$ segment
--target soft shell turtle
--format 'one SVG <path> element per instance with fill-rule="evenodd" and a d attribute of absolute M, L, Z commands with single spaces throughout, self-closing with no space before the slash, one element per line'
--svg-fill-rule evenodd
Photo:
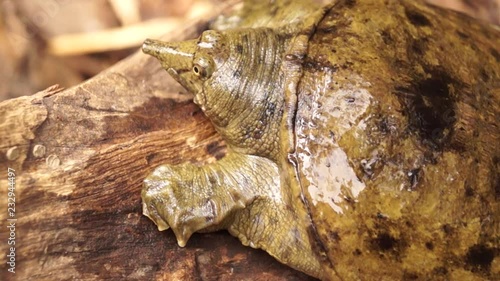
<path fill-rule="evenodd" d="M 145 181 L 142 193 L 144 214 L 153 220 L 160 230 L 172 228 L 180 246 L 184 246 L 193 232 L 226 229 L 246 245 L 263 249 L 281 262 L 317 278 L 334 280 L 490 280 L 500 276 L 499 239 L 499 177 L 500 37 L 497 29 L 457 13 L 436 8 L 417 1 L 339 0 L 321 8 L 311 3 L 295 1 L 248 2 L 239 15 L 215 23 L 219 30 L 207 30 L 197 39 L 176 43 L 146 40 L 143 51 L 157 57 L 167 72 L 194 95 L 194 99 L 228 144 L 228 153 L 222 160 L 201 167 L 190 164 L 158 167 Z"/>

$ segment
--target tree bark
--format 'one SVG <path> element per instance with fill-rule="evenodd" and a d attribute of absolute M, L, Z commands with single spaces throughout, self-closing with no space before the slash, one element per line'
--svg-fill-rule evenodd
<path fill-rule="evenodd" d="M 280 264 L 264 252 L 242 246 L 238 240 L 225 232 L 194 235 L 184 249 L 179 247 L 171 230 L 159 232 L 154 224 L 142 214 L 140 193 L 143 179 L 158 165 L 163 163 L 174 164 L 185 162 L 204 163 L 214 161 L 224 155 L 224 144 L 200 109 L 192 103 L 191 97 L 167 75 L 156 60 L 139 52 L 84 83 L 66 90 L 53 87 L 33 95 L 0 102 L 0 195 L 2 207 L 0 213 L 2 227 L 0 241 L 0 280 L 275 280 L 302 280 L 310 278 Z M 176 36 L 164 40 L 180 40 L 198 35 L 206 26 L 205 21 L 186 28 Z M 15 247 L 15 273 L 9 272 L 10 264 L 11 247 Z M 15 211 L 7 212 L 7 198 L 15 198 Z M 15 192 L 8 193 L 9 182 L 15 182 Z M 7 174 L 9 168 L 13 169 L 15 176 Z M 9 245 L 7 241 L 14 241 L 16 245 Z"/>

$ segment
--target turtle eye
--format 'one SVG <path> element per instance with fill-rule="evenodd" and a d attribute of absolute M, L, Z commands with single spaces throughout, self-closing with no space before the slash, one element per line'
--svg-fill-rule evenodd
<path fill-rule="evenodd" d="M 194 65 L 193 68 L 193 73 L 197 76 L 199 76 L 204 77 L 206 73 L 205 74 L 204 68 L 198 65 Z"/>
<path fill-rule="evenodd" d="M 201 78 L 206 79 L 210 77 L 211 76 L 213 71 L 212 62 L 208 60 L 200 60 L 200 61 L 194 64 L 192 70 L 195 75 Z"/>

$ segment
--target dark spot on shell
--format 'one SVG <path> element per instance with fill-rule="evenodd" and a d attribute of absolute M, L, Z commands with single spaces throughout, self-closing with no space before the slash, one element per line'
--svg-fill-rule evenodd
<path fill-rule="evenodd" d="M 442 267 L 438 267 L 434 268 L 432 272 L 436 275 L 443 276 L 448 274 L 448 270 L 444 267 L 440 266 Z"/>
<path fill-rule="evenodd" d="M 473 270 L 489 270 L 492 262 L 495 256 L 495 252 L 494 249 L 481 244 L 475 245 L 469 248 L 465 258 L 466 263 L 473 267 Z"/>
<path fill-rule="evenodd" d="M 436 165 L 438 162 L 438 160 L 435 154 L 431 151 L 425 151 L 424 154 L 424 162 L 427 163 L 434 165 Z"/>
<path fill-rule="evenodd" d="M 360 249 L 356 248 L 353 252 L 353 255 L 358 256 L 360 256 L 362 253 Z"/>
<path fill-rule="evenodd" d="M 355 98 L 353 97 L 349 97 L 345 99 L 346 101 L 346 102 L 350 103 L 354 103 L 355 102 Z"/>
<path fill-rule="evenodd" d="M 346 61 L 345 63 L 341 65 L 341 68 L 344 69 L 351 69 L 354 64 L 354 63 L 350 61 Z M 349 79 L 348 77 L 344 77 L 344 79 L 348 80 Z"/>
<path fill-rule="evenodd" d="M 475 192 L 473 188 L 468 185 L 466 185 L 465 190 L 465 196 L 467 197 L 471 197 L 475 195 Z"/>
<path fill-rule="evenodd" d="M 408 219 L 407 221 L 406 219 L 405 224 L 408 228 L 412 228 L 413 226 L 413 225 Z"/>
<path fill-rule="evenodd" d="M 382 117 L 383 118 L 379 120 L 378 127 L 379 131 L 383 134 L 386 134 L 390 132 L 388 121 L 387 117 Z"/>
<path fill-rule="evenodd" d="M 418 278 L 418 274 L 417 274 L 413 272 L 404 272 L 402 280 L 417 280 Z"/>
<path fill-rule="evenodd" d="M 445 234 L 448 235 L 452 234 L 453 230 L 453 227 L 451 225 L 447 224 L 446 224 L 442 226 L 442 229 Z"/>
<path fill-rule="evenodd" d="M 411 10 L 407 8 L 406 7 L 405 12 L 406 16 L 413 25 L 418 26 L 427 26 L 431 25 L 429 19 L 420 13 L 414 10 Z"/>
<path fill-rule="evenodd" d="M 410 181 L 411 189 L 414 190 L 418 184 L 419 178 L 420 178 L 419 174 L 421 170 L 420 168 L 416 168 L 418 169 L 413 169 L 408 172 L 408 176 Z"/>
<path fill-rule="evenodd" d="M 432 76 L 429 78 L 415 78 L 411 87 L 397 87 L 396 90 L 398 97 L 405 107 L 405 115 L 407 115 L 409 123 L 409 130 L 418 134 L 424 144 L 429 145 L 436 149 L 443 148 L 445 144 L 450 144 L 449 140 L 456 119 L 455 114 L 455 101 L 449 89 L 449 85 L 456 85 L 455 89 L 460 88 L 457 82 L 451 78 L 449 74 L 445 71 L 440 69 L 428 69 L 426 72 Z"/>
<path fill-rule="evenodd" d="M 379 249 L 383 251 L 387 251 L 395 247 L 398 241 L 388 233 L 381 233 L 372 241 L 374 246 Z"/>
<path fill-rule="evenodd" d="M 341 241 L 341 239 L 338 233 L 339 232 L 333 231 L 328 231 L 328 235 L 330 239 L 339 242 L 337 241 Z"/>
<path fill-rule="evenodd" d="M 312 72 L 316 71 L 321 72 L 328 72 L 333 73 L 337 71 L 339 67 L 337 65 L 333 65 L 325 58 L 320 58 L 306 58 L 303 65 L 304 69 L 308 69 Z M 303 70 L 306 71 L 307 73 L 307 70 Z"/>
<path fill-rule="evenodd" d="M 339 38 L 344 39 L 343 37 L 344 33 L 348 33 L 353 36 L 356 36 L 356 34 L 351 33 L 348 29 L 353 20 L 343 15 L 345 14 L 338 11 L 342 11 L 343 7 L 337 7 L 339 6 L 349 4 L 344 1 L 342 2 L 338 1 L 335 8 L 331 9 L 325 16 L 316 29 L 314 36 L 319 36 L 317 40 L 330 44 L 330 38 L 334 38 L 341 37 Z M 332 37 L 325 37 L 324 34 L 328 34 Z"/>
<path fill-rule="evenodd" d="M 429 241 L 430 242 L 426 242 L 425 245 L 428 250 L 432 251 L 434 249 L 434 245 L 433 243 Z"/>
<path fill-rule="evenodd" d="M 427 47 L 428 39 L 424 38 L 421 38 L 417 40 L 412 40 L 412 42 L 409 46 L 410 48 L 409 52 L 411 52 L 413 56 L 414 55 L 420 56 L 425 54 Z"/>
<path fill-rule="evenodd" d="M 394 41 L 389 31 L 385 30 L 380 33 L 382 34 L 380 34 L 385 45 L 391 45 L 393 42 Z"/>

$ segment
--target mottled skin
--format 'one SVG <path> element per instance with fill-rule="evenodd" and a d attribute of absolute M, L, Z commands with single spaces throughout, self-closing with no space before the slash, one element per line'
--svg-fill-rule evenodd
<path fill-rule="evenodd" d="M 327 280 L 490 280 L 500 275 L 499 239 L 500 195 L 499 176 L 500 38 L 499 31 L 459 14 L 428 6 L 416 1 L 343 0 L 320 8 L 309 3 L 280 1 L 269 7 L 262 4 L 249 5 L 240 13 L 241 21 L 218 21 L 215 26 L 223 31 L 206 31 L 199 39 L 177 43 L 146 40 L 143 50 L 159 59 L 166 70 L 190 92 L 228 144 L 229 155 L 215 163 L 199 167 L 189 164 L 158 167 L 145 181 L 142 194 L 144 211 L 162 230 L 171 227 L 183 247 L 193 232 L 227 229 L 246 245 L 263 249 L 282 262 L 313 276 Z"/>

